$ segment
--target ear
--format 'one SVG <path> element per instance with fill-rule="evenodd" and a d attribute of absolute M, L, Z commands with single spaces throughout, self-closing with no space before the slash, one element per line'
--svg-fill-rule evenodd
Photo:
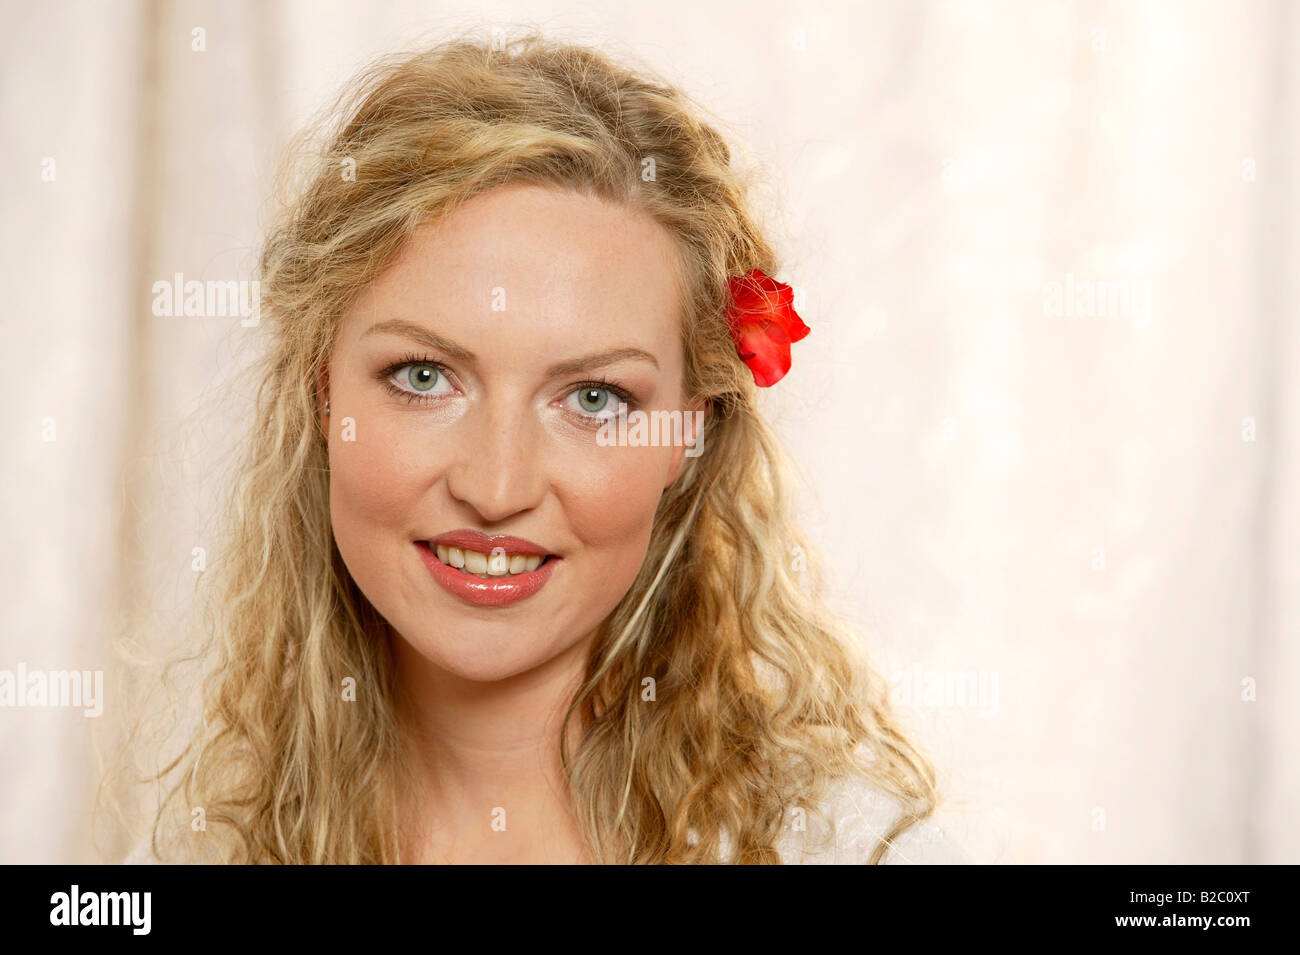
<path fill-rule="evenodd" d="M 707 409 L 705 405 L 699 404 L 684 412 L 682 418 L 682 443 L 673 447 L 667 479 L 663 489 L 667 490 L 677 480 L 685 466 L 687 459 L 697 457 L 703 452 L 703 435 Z"/>
<path fill-rule="evenodd" d="M 317 416 L 322 432 L 328 436 L 329 428 L 330 416 L 326 415 L 325 409 L 329 399 L 329 386 L 328 365 L 322 365 L 317 377 L 316 393 L 317 397 Z"/>

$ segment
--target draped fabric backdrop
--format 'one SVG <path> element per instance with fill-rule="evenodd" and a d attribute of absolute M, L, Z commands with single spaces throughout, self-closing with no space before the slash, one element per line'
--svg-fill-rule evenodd
<path fill-rule="evenodd" d="M 109 649 L 122 632 L 154 647 L 173 640 L 212 542 L 217 489 L 252 407 L 238 376 L 265 338 L 237 316 L 155 314 L 155 281 L 251 281 L 286 139 L 371 56 L 475 26 L 510 34 L 529 24 L 655 67 L 725 119 L 749 151 L 757 198 L 812 336 L 795 346 L 794 372 L 762 399 L 798 461 L 807 527 L 825 551 L 906 719 L 939 765 L 960 838 L 978 862 L 1300 862 L 1298 719 L 1299 714 L 1300 338 L 1296 330 L 1300 13 L 1289 0 L 1234 2 L 551 3 L 81 2 L 4 3 L 0 243 L 7 312 L 0 324 L 4 549 L 0 553 L 0 671 L 105 670 L 101 717 L 74 708 L 0 707 L 0 862 L 96 861 L 125 851 L 125 836 L 89 824 L 99 773 L 125 715 Z"/>

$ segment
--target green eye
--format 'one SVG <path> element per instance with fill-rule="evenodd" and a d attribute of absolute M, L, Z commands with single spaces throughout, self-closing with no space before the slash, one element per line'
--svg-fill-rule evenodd
<path fill-rule="evenodd" d="M 609 403 L 611 395 L 610 390 L 603 388 L 583 388 L 578 391 L 578 401 L 583 411 L 593 414 L 602 411 Z"/>
<path fill-rule="evenodd" d="M 411 365 L 407 375 L 407 379 L 412 388 L 417 391 L 424 392 L 428 391 L 436 385 L 439 377 L 437 369 L 429 365 Z"/>

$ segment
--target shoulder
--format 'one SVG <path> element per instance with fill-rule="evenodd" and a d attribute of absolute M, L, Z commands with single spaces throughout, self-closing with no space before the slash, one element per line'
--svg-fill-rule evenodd
<path fill-rule="evenodd" d="M 905 814 L 903 801 L 865 778 L 857 776 L 835 781 L 820 807 L 825 824 L 810 812 L 797 814 L 788 821 L 779 849 L 784 864 L 866 864 L 879 843 Z M 941 811 L 911 825 L 895 838 L 881 859 L 882 864 L 971 864 L 972 860 L 951 834 Z"/>

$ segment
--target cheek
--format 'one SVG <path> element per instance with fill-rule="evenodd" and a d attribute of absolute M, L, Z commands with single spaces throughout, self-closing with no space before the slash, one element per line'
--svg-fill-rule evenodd
<path fill-rule="evenodd" d="M 593 565 L 585 569 L 602 589 L 613 590 L 616 583 L 618 600 L 631 584 L 644 561 L 671 451 L 666 448 L 608 447 L 585 457 L 581 466 L 571 467 L 566 479 L 560 485 L 572 531 L 582 544 Z"/>
<path fill-rule="evenodd" d="M 356 420 L 354 440 L 348 441 L 343 419 L 336 425 L 330 441 L 330 506 L 335 538 L 341 553 L 357 581 L 364 589 L 369 581 L 380 577 L 380 563 L 395 559 L 392 551 L 405 542 L 429 481 L 429 472 L 435 465 L 432 461 L 415 459 L 403 450 L 411 447 L 412 442 L 400 440 L 382 418 L 361 415 Z"/>

